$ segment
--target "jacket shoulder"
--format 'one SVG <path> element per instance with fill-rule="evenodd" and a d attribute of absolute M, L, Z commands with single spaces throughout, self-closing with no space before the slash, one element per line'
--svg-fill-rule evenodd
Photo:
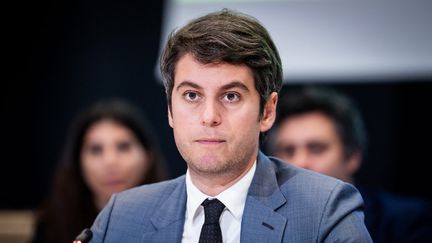
<path fill-rule="evenodd" d="M 113 194 L 109 202 L 99 214 L 94 223 L 91 229 L 93 233 L 93 238 L 92 242 L 139 242 L 145 233 L 155 232 L 155 227 L 151 220 L 155 213 L 159 211 L 163 204 L 172 194 L 181 195 L 185 194 L 184 183 L 184 175 L 175 179 L 152 184 L 149 184 L 133 188 L 119 193 Z"/>
<path fill-rule="evenodd" d="M 338 179 L 328 176 L 312 171 L 301 168 L 290 164 L 277 158 L 273 157 L 268 157 L 269 160 L 274 168 L 278 183 L 282 190 L 286 187 L 294 187 L 294 189 L 302 190 L 306 193 L 310 192 L 309 190 L 315 191 L 316 190 L 320 191 L 323 193 L 329 193 L 335 186 L 343 184 L 347 184 Z"/>
<path fill-rule="evenodd" d="M 180 176 L 180 177 L 170 180 L 160 182 L 151 184 L 147 184 L 132 188 L 116 194 L 116 204 L 120 205 L 125 204 L 132 205 L 136 204 L 142 207 L 144 205 L 151 206 L 151 204 L 156 205 L 160 205 L 159 202 L 165 200 L 170 194 L 173 191 L 179 187 L 184 185 L 185 176 Z"/>

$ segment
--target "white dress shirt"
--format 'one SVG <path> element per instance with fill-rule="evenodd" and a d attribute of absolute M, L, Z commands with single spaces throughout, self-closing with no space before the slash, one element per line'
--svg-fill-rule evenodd
<path fill-rule="evenodd" d="M 187 199 L 184 228 L 183 230 L 182 243 L 198 243 L 202 226 L 204 223 L 204 209 L 201 203 L 208 198 L 216 198 L 223 203 L 226 207 L 222 213 L 220 219 L 220 227 L 221 227 L 223 243 L 240 243 L 241 222 L 248 190 L 253 178 L 256 168 L 256 160 L 251 168 L 240 180 L 230 187 L 214 197 L 209 196 L 201 192 L 192 182 L 190 176 L 188 169 L 186 173 L 186 183 Z"/>

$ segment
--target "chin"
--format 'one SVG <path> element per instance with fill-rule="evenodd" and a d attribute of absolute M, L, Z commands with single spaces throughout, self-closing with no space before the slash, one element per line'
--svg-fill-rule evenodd
<path fill-rule="evenodd" d="M 188 162 L 188 166 L 195 170 L 200 172 L 203 173 L 211 173 L 216 172 L 220 170 L 219 168 L 221 167 L 220 162 L 213 160 L 203 159 L 199 159 L 197 162 L 196 160 L 193 162 Z"/>

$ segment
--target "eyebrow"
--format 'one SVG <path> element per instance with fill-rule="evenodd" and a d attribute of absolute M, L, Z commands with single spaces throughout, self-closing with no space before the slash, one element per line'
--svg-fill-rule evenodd
<path fill-rule="evenodd" d="M 239 88 L 247 92 L 249 92 L 249 91 L 248 87 L 241 82 L 237 81 L 232 81 L 234 82 L 231 82 L 222 86 L 221 89 L 222 90 L 228 90 L 234 88 Z M 201 89 L 203 88 L 199 85 L 193 82 L 189 81 L 182 81 L 176 88 L 176 90 L 178 90 L 183 87 L 191 87 L 197 89 Z"/>
<path fill-rule="evenodd" d="M 247 92 L 249 92 L 249 91 L 248 87 L 241 82 L 238 81 L 234 81 L 232 82 L 222 86 L 221 90 L 226 90 L 234 88 L 239 88 Z"/>
<path fill-rule="evenodd" d="M 180 83 L 176 88 L 177 92 L 180 88 L 185 87 L 191 87 L 197 89 L 202 89 L 202 87 L 197 84 L 190 81 L 184 81 Z"/>

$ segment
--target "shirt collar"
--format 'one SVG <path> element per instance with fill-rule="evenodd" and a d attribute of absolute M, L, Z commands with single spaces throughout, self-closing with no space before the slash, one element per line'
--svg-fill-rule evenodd
<path fill-rule="evenodd" d="M 187 217 L 190 219 L 195 220 L 195 218 L 203 208 L 200 206 L 203 201 L 208 198 L 216 198 L 223 203 L 236 220 L 241 221 L 242 216 L 244 209 L 246 199 L 248 190 L 254 176 L 256 168 L 256 160 L 253 165 L 245 175 L 238 181 L 233 185 L 214 197 L 209 196 L 201 192 L 192 182 L 190 176 L 189 169 L 187 170 L 186 175 L 187 206 Z"/>

